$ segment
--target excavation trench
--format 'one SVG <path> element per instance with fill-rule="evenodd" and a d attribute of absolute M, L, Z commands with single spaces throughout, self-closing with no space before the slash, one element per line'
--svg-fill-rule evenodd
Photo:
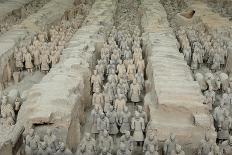
<path fill-rule="evenodd" d="M 24 67 L 22 71 L 18 71 L 15 66 L 15 60 L 14 53 L 6 53 L 11 55 L 11 57 L 7 63 L 8 69 L 10 68 L 9 72 L 3 72 L 3 76 L 7 74 L 9 78 L 7 84 L 1 91 L 1 96 L 6 95 L 8 96 L 8 103 L 15 105 L 14 104 L 15 100 L 18 95 L 21 99 L 21 103 L 24 104 L 27 100 L 31 90 L 35 85 L 39 84 L 44 76 L 46 77 L 45 73 L 43 73 L 35 69 L 33 73 L 27 72 Z M 46 126 L 50 126 L 54 122 L 39 121 L 35 121 L 34 124 L 30 122 L 30 125 L 28 124 L 29 122 L 25 121 L 29 118 L 20 118 L 21 113 L 25 114 L 20 109 L 17 113 L 15 118 L 16 124 L 9 127 L 1 126 L 0 131 L 2 136 L 0 144 L 0 154 L 10 154 L 14 155 L 23 150 L 23 138 L 23 132 L 25 128 L 27 132 L 27 127 L 31 127 L 31 126 L 35 125 L 38 130 L 37 132 L 40 132 L 41 127 Z M 71 7 L 64 8 L 63 13 L 57 14 L 57 16 L 54 20 L 53 23 L 49 23 L 49 25 L 45 31 L 42 31 L 45 33 L 51 31 L 52 26 L 60 29 L 64 28 L 64 21 L 67 25 L 67 22 L 73 22 L 71 26 L 72 30 L 68 37 L 67 37 L 63 46 L 66 47 L 66 45 L 69 41 L 72 36 L 77 30 L 81 25 L 85 18 L 88 12 L 83 12 L 83 9 L 78 10 L 79 12 L 76 10 L 78 6 L 70 6 Z M 21 47 L 24 46 L 29 46 L 33 42 L 32 35 L 26 39 L 20 42 Z M 48 38 L 47 42 L 43 42 L 43 44 L 48 44 L 52 42 Z M 17 80 L 15 78 L 15 73 L 18 73 Z M 33 36 L 38 36 L 38 34 L 33 34 Z M 51 66 L 51 71 L 54 66 L 55 65 Z M 9 139 L 12 143 L 8 143 Z M 46 9 L 42 10 L 46 12 Z M 76 106 L 75 109 L 79 109 Z M 35 19 L 37 17 L 34 15 Z"/>
<path fill-rule="evenodd" d="M 192 76 L 199 84 L 202 95 L 205 97 L 203 104 L 207 105 L 207 107 L 210 111 L 210 115 L 214 116 L 214 119 L 211 119 L 211 124 L 214 124 L 215 131 L 218 132 L 218 130 L 215 121 L 214 109 L 221 103 L 221 101 L 225 102 L 225 108 L 228 103 L 225 96 L 230 93 L 226 88 L 230 88 L 229 84 L 231 71 L 230 69 L 229 58 L 228 58 L 231 53 L 229 52 L 231 48 L 228 40 L 230 37 L 226 34 L 231 32 L 229 27 L 228 29 L 228 25 L 231 25 L 227 19 L 221 17 L 214 13 L 215 21 L 223 21 L 219 24 L 214 26 L 210 21 L 211 16 L 208 14 L 212 14 L 204 3 L 201 4 L 204 5 L 205 9 L 201 9 L 200 4 L 196 3 L 195 5 L 189 6 L 185 4 L 179 5 L 181 6 L 185 5 L 185 8 L 177 7 L 174 0 L 171 4 L 166 1 L 161 1 L 164 6 L 169 17 L 170 24 L 174 30 L 177 39 L 179 43 L 179 49 L 180 53 L 183 53 L 185 59 L 192 71 Z M 176 11 L 174 16 L 172 11 L 175 9 L 181 12 L 187 9 L 187 7 L 194 8 L 201 13 L 196 12 L 197 16 L 192 18 L 191 20 L 180 19 Z M 219 66 L 215 69 L 215 62 L 213 61 L 215 57 L 214 52 L 215 48 L 217 52 L 218 50 L 221 58 Z M 218 138 L 216 142 L 216 133 L 211 135 L 211 137 L 215 143 L 220 141 Z M 197 53 L 202 53 L 202 56 L 197 58 L 202 60 L 196 62 L 196 57 Z M 210 102 L 209 94 L 213 92 L 214 93 L 213 98 Z M 226 8 L 220 7 L 221 10 L 226 11 Z M 217 38 L 220 34 L 220 39 Z M 215 2 L 216 4 L 221 2 Z M 226 13 L 224 11 L 224 16 Z"/>
<path fill-rule="evenodd" d="M 96 62 L 103 59 L 101 54 L 102 49 L 104 48 L 103 43 L 108 43 L 109 45 L 111 35 L 114 35 L 114 33 L 118 34 L 124 31 L 125 30 L 130 32 L 130 34 L 133 34 L 133 25 L 135 28 L 135 26 L 139 28 L 140 36 L 139 34 L 140 38 L 142 33 L 141 30 L 141 18 L 142 8 L 138 1 L 133 0 L 123 1 L 124 0 L 119 0 L 117 4 L 116 2 L 116 7 L 113 20 L 114 26 L 109 30 L 107 32 L 103 37 L 102 43 L 99 47 L 96 55 Z M 94 116 L 92 115 L 92 111 L 94 108 L 94 103 L 92 103 L 91 107 L 87 107 L 85 110 L 85 118 L 86 118 L 85 122 L 81 127 L 81 139 L 84 139 L 85 133 L 90 132 L 88 133 L 92 133 L 93 124 Z M 146 114 L 149 118 L 149 110 L 148 106 L 145 105 L 144 100 L 147 90 L 147 86 L 146 88 L 144 87 L 145 83 L 144 81 L 143 85 L 141 97 L 142 98 L 140 102 L 136 105 L 141 105 L 146 113 Z M 110 135 L 115 138 L 114 139 L 114 147 L 112 151 L 113 155 L 114 154 L 119 150 L 120 138 L 123 134 L 119 132 L 117 133 L 119 134 Z M 138 108 L 128 99 L 126 106 L 128 107 L 131 114 L 131 117 L 133 117 L 135 112 Z M 142 154 L 142 147 L 135 144 L 135 147 L 133 151 L 133 155 L 137 155 Z M 100 153 L 100 149 L 98 145 L 99 143 L 99 135 L 97 136 L 96 137 L 93 133 L 92 135 L 96 138 L 97 144 L 98 153 Z M 104 78 L 103 85 L 105 85 L 108 81 L 108 76 L 105 72 L 104 74 Z M 97 68 L 96 64 L 95 63 L 91 71 L 92 75 Z M 142 55 L 142 56 L 146 64 L 146 55 L 143 51 Z M 117 43 L 118 48 L 120 44 L 119 40 L 115 40 Z M 140 46 L 143 50 L 142 41 L 141 39 Z M 107 109 L 106 111 L 103 107 L 105 114 L 107 114 Z M 91 92 L 93 91 L 93 87 L 89 86 L 92 90 Z M 106 93 L 102 87 L 102 93 L 104 92 Z M 93 98 L 93 93 L 91 93 L 91 97 Z M 146 135 L 146 129 L 143 134 Z M 145 73 L 144 75 L 143 73 L 144 78 L 146 77 Z M 131 29 L 128 27 L 132 26 Z M 120 127 L 118 126 L 118 131 Z M 114 102 L 111 104 L 114 105 Z M 131 132 L 132 136 L 133 132 Z M 123 58 L 120 59 L 124 60 Z M 98 43 L 95 44 L 98 45 Z"/>

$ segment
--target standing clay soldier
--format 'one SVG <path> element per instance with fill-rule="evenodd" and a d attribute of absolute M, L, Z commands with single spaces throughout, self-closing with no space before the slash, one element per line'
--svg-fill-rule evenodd
<path fill-rule="evenodd" d="M 100 90 L 99 87 L 93 95 L 92 100 L 92 105 L 97 106 L 101 109 L 103 108 L 104 104 L 104 97 L 102 93 L 100 93 Z"/>
<path fill-rule="evenodd" d="M 171 153 L 174 149 L 175 151 L 176 143 L 176 138 L 175 134 L 171 133 L 170 136 L 170 138 L 165 141 L 163 149 L 164 153 L 164 155 L 171 155 Z"/>
<path fill-rule="evenodd" d="M 144 137 L 143 133 L 145 129 L 145 125 L 144 120 L 141 116 L 140 118 L 140 115 L 136 110 L 135 115 L 132 119 L 131 124 L 131 129 L 134 131 L 133 136 L 134 141 L 138 143 L 138 144 L 142 146 L 142 142 L 144 141 Z"/>
<path fill-rule="evenodd" d="M 141 101 L 140 97 L 141 93 L 140 86 L 137 82 L 136 79 L 134 79 L 132 84 L 130 86 L 130 92 L 129 96 L 132 102 L 135 104 Z"/>
<path fill-rule="evenodd" d="M 222 144 L 222 154 L 225 155 L 231 155 L 232 149 L 232 136 L 230 136 L 228 140 L 224 141 Z"/>
<path fill-rule="evenodd" d="M 22 71 L 23 67 L 24 67 L 23 62 L 23 55 L 21 51 L 19 51 L 19 50 L 16 46 L 15 50 L 15 54 L 14 55 L 16 67 L 18 71 Z"/>
<path fill-rule="evenodd" d="M 212 70 L 217 70 L 215 71 L 220 70 L 221 60 L 221 58 L 218 52 L 217 51 L 214 55 L 213 59 L 213 63 L 211 67 Z"/>
<path fill-rule="evenodd" d="M 24 56 L 25 65 L 25 69 L 26 68 L 28 72 L 32 73 L 33 67 L 32 61 L 32 57 L 30 53 L 28 52 L 26 52 Z"/>
<path fill-rule="evenodd" d="M 80 149 L 79 154 L 76 155 L 95 155 L 96 151 L 96 142 L 90 135 L 90 133 L 86 133 L 84 138 L 83 139 L 80 144 Z"/>
<path fill-rule="evenodd" d="M 108 152 L 106 147 L 104 147 L 100 154 L 101 155 L 112 155 L 111 152 Z"/>
<path fill-rule="evenodd" d="M 156 151 L 154 146 L 152 144 L 147 151 L 146 150 L 145 155 L 158 155 L 160 154 Z"/>
<path fill-rule="evenodd" d="M 94 134 L 96 140 L 96 134 L 99 134 L 99 132 L 97 128 L 97 121 L 99 117 L 100 119 L 100 112 L 101 112 L 98 106 L 95 106 L 93 110 L 91 112 L 91 122 L 92 120 L 91 125 L 92 123 L 91 128 L 91 133 Z"/>
<path fill-rule="evenodd" d="M 133 65 L 133 60 L 130 60 L 128 65 L 127 70 L 128 81 L 133 81 L 136 71 L 136 67 L 134 63 Z"/>
<path fill-rule="evenodd" d="M 39 147 L 37 155 L 50 155 L 52 153 L 51 150 L 49 150 L 46 143 L 44 142 L 40 142 L 39 145 Z"/>
<path fill-rule="evenodd" d="M 224 119 L 221 119 L 219 120 L 218 129 L 217 137 L 219 141 L 219 143 L 225 140 L 227 140 L 230 134 L 229 133 L 232 128 L 232 124 L 231 119 L 229 116 L 229 114 L 227 110 L 225 111 L 224 112 Z"/>
<path fill-rule="evenodd" d="M 215 126 L 217 130 L 218 128 L 218 127 L 220 120 L 223 120 L 224 118 L 224 113 L 226 110 L 225 105 L 224 107 L 224 102 L 222 99 L 220 105 L 215 108 L 213 113 L 213 117 L 215 122 Z"/>
<path fill-rule="evenodd" d="M 140 118 L 141 116 L 144 120 L 146 125 L 148 122 L 147 115 L 145 111 L 144 111 L 142 106 L 138 105 L 138 111 L 140 115 Z"/>
<path fill-rule="evenodd" d="M 22 104 L 20 100 L 21 100 L 20 97 L 17 97 L 15 101 L 15 104 L 14 109 L 17 114 L 19 110 L 21 106 L 21 104 Z"/>
<path fill-rule="evenodd" d="M 140 74 L 144 75 L 145 63 L 141 55 L 139 59 L 140 60 L 138 60 L 136 65 L 137 69 L 137 73 Z"/>
<path fill-rule="evenodd" d="M 103 130 L 102 136 L 100 136 L 99 141 L 99 146 L 100 150 L 103 150 L 104 148 L 108 151 L 106 152 L 110 152 L 111 153 L 114 147 L 113 140 L 111 136 L 109 135 L 107 130 Z"/>
<path fill-rule="evenodd" d="M 209 154 L 207 155 L 223 155 L 220 150 L 219 145 L 218 147 L 216 143 L 212 145 L 214 146 L 211 147 L 211 150 Z M 232 150 L 231 149 L 231 151 L 232 151 Z"/>
<path fill-rule="evenodd" d="M 51 63 L 52 67 L 59 62 L 60 56 L 60 54 L 58 53 L 61 53 L 55 50 L 52 50 L 51 53 L 50 57 L 51 61 Z"/>
<path fill-rule="evenodd" d="M 109 134 L 115 136 L 113 137 L 115 141 L 116 137 L 115 137 L 118 133 L 118 129 L 117 125 L 118 119 L 116 111 L 115 111 L 113 106 L 110 106 L 110 110 L 106 113 L 108 114 L 106 114 L 109 120 Z"/>
<path fill-rule="evenodd" d="M 126 105 L 125 97 L 124 99 L 122 94 L 119 94 L 119 97 L 116 99 L 114 105 L 115 103 L 114 107 L 115 105 L 115 110 L 116 110 L 118 114 L 122 112 Z"/>
<path fill-rule="evenodd" d="M 198 53 L 195 51 L 194 50 L 192 57 L 191 69 L 194 70 L 198 69 Z"/>
<path fill-rule="evenodd" d="M 117 151 L 117 155 L 131 155 L 131 153 L 123 142 L 122 144 L 121 142 L 119 150 Z"/>
<path fill-rule="evenodd" d="M 39 136 L 35 135 L 34 130 L 35 129 L 30 129 L 29 133 L 26 137 L 25 143 L 26 142 L 25 154 L 28 155 L 32 155 L 37 154 L 38 150 L 38 147 L 40 139 Z"/>
<path fill-rule="evenodd" d="M 53 155 L 73 155 L 73 153 L 67 148 L 66 148 L 64 143 L 62 142 L 59 147 L 59 148 L 55 154 Z"/>
<path fill-rule="evenodd" d="M 35 67 L 36 70 L 40 70 L 41 61 L 40 60 L 40 53 L 39 49 L 35 49 L 32 54 L 33 56 L 34 63 Z"/>
<path fill-rule="evenodd" d="M 117 66 L 118 77 L 120 78 L 124 75 L 122 74 L 126 74 L 126 68 L 124 64 L 122 64 L 122 60 L 120 60 L 118 65 Z"/>
<path fill-rule="evenodd" d="M 201 140 L 201 142 L 198 149 L 198 155 L 208 155 L 210 151 L 211 145 L 212 147 L 212 142 L 211 142 L 208 134 L 206 132 L 205 137 L 205 139 Z"/>
<path fill-rule="evenodd" d="M 205 104 L 208 105 L 210 111 L 213 110 L 213 106 L 215 102 L 215 94 L 216 96 L 215 92 L 214 92 L 212 87 L 210 86 L 209 85 L 209 90 L 208 90 L 204 93 L 205 99 Z"/>
<path fill-rule="evenodd" d="M 52 152 L 56 152 L 57 143 L 57 139 L 55 135 L 54 135 L 50 129 L 47 129 L 47 135 L 44 136 L 44 142 L 49 146 L 52 151 Z"/>
<path fill-rule="evenodd" d="M 132 152 L 134 148 L 133 143 L 133 139 L 131 135 L 130 136 L 130 131 L 125 131 L 125 134 L 121 136 L 120 141 L 120 143 L 124 143 L 125 144 L 127 149 L 131 152 Z"/>
<path fill-rule="evenodd" d="M 127 106 L 125 106 L 124 109 L 120 114 L 119 121 L 120 131 L 122 134 L 128 132 L 126 131 L 130 131 L 130 125 L 131 113 L 129 111 Z"/>
<path fill-rule="evenodd" d="M 94 73 L 91 77 L 91 83 L 94 94 L 97 90 L 97 89 L 101 88 L 102 81 L 101 77 L 97 72 L 97 70 L 94 70 Z"/>
<path fill-rule="evenodd" d="M 42 54 L 40 59 L 41 61 L 41 71 L 45 73 L 45 74 L 48 73 L 49 69 L 50 69 L 49 65 L 50 61 L 49 55 L 44 53 L 45 54 Z"/>
<path fill-rule="evenodd" d="M 175 150 L 172 150 L 171 155 L 185 155 L 185 152 L 182 150 L 181 145 L 177 144 L 176 143 Z"/>
<path fill-rule="evenodd" d="M 153 146 L 155 149 L 155 151 L 158 151 L 158 141 L 154 134 L 152 133 L 151 133 L 148 135 L 147 136 L 144 142 L 143 148 L 143 152 L 145 152 L 151 149 L 149 148 Z"/>
<path fill-rule="evenodd" d="M 9 118 L 8 117 L 13 119 L 14 121 L 15 119 L 15 114 L 13 106 L 9 103 L 8 104 L 8 100 L 7 96 L 3 96 L 1 106 L 1 116 L 5 118 Z"/>
<path fill-rule="evenodd" d="M 104 113 L 101 113 L 99 118 L 97 120 L 97 128 L 98 132 L 100 135 L 101 136 L 104 130 L 110 131 L 109 130 L 109 120 L 105 115 Z"/>

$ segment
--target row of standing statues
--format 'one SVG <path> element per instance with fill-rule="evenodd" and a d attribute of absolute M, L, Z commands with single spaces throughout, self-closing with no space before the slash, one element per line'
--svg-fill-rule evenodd
<path fill-rule="evenodd" d="M 71 38 L 73 34 L 80 26 L 82 20 L 87 12 L 89 5 L 85 4 L 81 4 L 76 6 L 65 13 L 63 19 L 57 25 L 53 25 L 48 29 L 42 28 L 41 32 L 37 33 L 34 37 L 30 42 L 21 42 L 13 49 L 13 56 L 11 60 L 10 58 L 2 70 L 1 85 L 2 89 L 5 89 L 13 79 L 16 83 L 20 81 L 22 77 L 21 72 L 25 70 L 30 73 L 36 71 L 40 71 L 44 73 L 48 73 L 52 67 L 60 61 L 60 56 L 67 43 Z"/>
<path fill-rule="evenodd" d="M 232 130 L 232 118 L 231 120 L 232 112 L 232 91 L 231 93 L 232 85 L 232 79 L 231 75 L 228 75 L 226 70 L 229 50 L 229 45 L 224 41 L 218 38 L 214 38 L 212 34 L 210 34 L 202 24 L 198 24 L 200 25 L 185 27 L 180 27 L 176 33 L 178 39 L 180 43 L 180 50 L 183 54 L 185 59 L 192 70 L 194 75 L 195 80 L 198 82 L 204 97 L 204 102 L 208 107 L 213 116 L 215 129 L 217 133 L 217 141 L 213 142 L 208 135 L 200 144 L 201 148 L 198 152 L 199 155 L 205 155 L 210 154 L 210 150 L 214 150 L 212 154 L 223 155 L 227 155 L 231 154 L 232 150 L 232 136 L 231 138 Z"/>

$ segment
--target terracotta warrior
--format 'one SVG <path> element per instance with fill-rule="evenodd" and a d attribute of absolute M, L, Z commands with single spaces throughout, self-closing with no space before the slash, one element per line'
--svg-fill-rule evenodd
<path fill-rule="evenodd" d="M 117 68 L 118 76 L 119 78 L 123 76 L 123 74 L 126 74 L 126 68 L 124 64 L 123 65 L 122 60 L 120 60 L 118 66 L 117 64 Z"/>
<path fill-rule="evenodd" d="M 26 137 L 25 141 L 26 145 L 25 150 L 25 154 L 28 155 L 37 154 L 38 150 L 39 143 L 40 141 L 40 137 L 38 136 L 34 133 L 34 129 L 30 129 L 29 133 Z"/>
<path fill-rule="evenodd" d="M 104 147 L 101 152 L 100 155 L 112 155 L 111 152 L 108 151 L 106 147 Z"/>
<path fill-rule="evenodd" d="M 37 49 L 33 50 L 32 54 L 34 62 L 35 68 L 36 70 L 40 70 L 41 61 L 40 60 L 40 53 L 39 49 L 35 48 Z"/>
<path fill-rule="evenodd" d="M 229 140 L 224 141 L 222 144 L 222 154 L 225 155 L 231 155 L 232 149 L 232 136 L 231 136 L 227 139 Z"/>
<path fill-rule="evenodd" d="M 115 109 L 119 115 L 120 112 L 122 112 L 126 105 L 126 101 L 124 97 L 123 98 L 123 94 L 119 94 L 118 98 L 116 99 L 114 104 L 115 108 Z"/>
<path fill-rule="evenodd" d="M 143 148 L 143 152 L 149 151 L 152 146 L 155 148 L 155 151 L 158 151 L 158 142 L 157 137 L 154 137 L 156 136 L 152 133 L 149 133 L 149 136 L 148 134 L 144 142 Z"/>
<path fill-rule="evenodd" d="M 37 155 L 48 155 L 52 154 L 52 152 L 49 148 L 48 146 L 47 148 L 47 144 L 44 142 L 40 142 L 38 147 L 39 147 Z"/>
<path fill-rule="evenodd" d="M 182 149 L 181 145 L 177 144 L 176 143 L 175 150 L 172 150 L 171 155 L 185 155 L 185 153 Z"/>
<path fill-rule="evenodd" d="M 206 132 L 205 137 L 203 140 L 202 139 L 198 149 L 198 155 L 208 155 L 210 151 L 210 149 L 212 145 L 212 141 L 211 141 L 209 136 Z"/>
<path fill-rule="evenodd" d="M 3 96 L 1 106 L 1 113 L 2 117 L 6 118 L 10 117 L 11 118 L 14 120 L 15 120 L 15 114 L 13 106 L 8 102 L 8 97 L 7 96 Z"/>
<path fill-rule="evenodd" d="M 47 129 L 47 135 L 44 136 L 44 141 L 50 148 L 53 152 L 55 152 L 57 147 L 57 138 L 56 137 L 50 129 Z"/>
<path fill-rule="evenodd" d="M 139 59 L 140 60 L 138 60 L 136 65 L 137 71 L 137 73 L 144 75 L 145 63 L 141 55 Z"/>
<path fill-rule="evenodd" d="M 58 149 L 56 153 L 53 155 L 73 155 L 73 153 L 66 147 L 65 146 L 65 145 L 62 141 L 59 145 Z"/>
<path fill-rule="evenodd" d="M 18 71 L 22 71 L 23 67 L 24 67 L 23 60 L 23 55 L 21 51 L 20 51 L 16 46 L 14 55 L 16 67 L 18 70 Z"/>
<path fill-rule="evenodd" d="M 104 104 L 104 97 L 102 93 L 101 94 L 99 89 L 100 88 L 96 89 L 96 91 L 93 95 L 92 100 L 92 105 L 97 106 L 101 109 L 103 108 Z"/>
<path fill-rule="evenodd" d="M 133 81 L 134 77 L 136 73 L 136 67 L 134 63 L 133 65 L 133 60 L 130 60 L 127 68 L 127 73 L 128 79 L 129 81 Z"/>
<path fill-rule="evenodd" d="M 140 94 L 141 96 L 141 93 L 140 86 L 136 80 L 137 79 L 134 79 L 132 84 L 130 85 L 130 89 L 129 96 L 132 102 L 136 104 L 137 103 L 141 101 Z"/>
<path fill-rule="evenodd" d="M 209 90 L 208 90 L 204 92 L 205 100 L 205 104 L 208 105 L 210 111 L 211 110 L 213 109 L 213 106 L 215 102 L 215 94 L 216 96 L 215 92 L 214 92 L 212 87 L 210 86 L 209 85 Z"/>
<path fill-rule="evenodd" d="M 25 69 L 26 68 L 28 72 L 32 73 L 33 69 L 32 58 L 31 54 L 28 52 L 26 52 L 24 56 L 25 65 Z"/>
<path fill-rule="evenodd" d="M 141 117 L 140 116 L 139 112 L 135 111 L 135 115 L 132 119 L 131 124 L 131 129 L 134 131 L 133 136 L 134 141 L 138 143 L 140 145 L 142 145 L 143 140 L 144 142 L 144 137 L 143 133 L 145 130 L 145 123 L 143 118 Z"/>
<path fill-rule="evenodd" d="M 120 137 L 120 143 L 124 143 L 125 144 L 127 149 L 131 152 L 133 151 L 134 147 L 133 143 L 133 139 L 131 135 L 130 136 L 130 131 L 125 131 L 125 134 Z"/>
<path fill-rule="evenodd" d="M 90 135 L 90 133 L 86 133 L 84 138 L 83 139 L 80 144 L 80 150 L 78 155 L 95 155 L 96 151 L 96 142 Z"/>
<path fill-rule="evenodd" d="M 211 147 L 211 150 L 209 154 L 207 155 L 223 155 L 220 150 L 219 145 L 218 147 L 216 143 L 212 145 L 214 146 Z M 225 153 L 225 155 L 226 155 L 226 154 Z"/>
<path fill-rule="evenodd" d="M 106 152 L 110 152 L 111 153 L 114 147 L 113 140 L 111 136 L 109 135 L 107 130 L 103 130 L 102 136 L 99 137 L 99 146 L 100 150 L 103 150 L 104 148 L 108 151 Z"/>
<path fill-rule="evenodd" d="M 109 134 L 114 136 L 114 138 L 113 136 L 114 140 L 117 138 L 115 137 L 118 133 L 118 129 L 117 125 L 118 121 L 118 117 L 116 111 L 115 111 L 113 106 L 110 106 L 110 108 L 106 115 L 108 117 L 109 121 Z"/>
<path fill-rule="evenodd" d="M 98 89 L 100 89 L 102 84 L 102 81 L 101 77 L 97 72 L 97 70 L 94 70 L 94 73 L 91 77 L 91 83 L 94 94 L 97 90 Z"/>
<path fill-rule="evenodd" d="M 148 148 L 150 149 L 146 151 L 145 154 L 146 155 L 158 155 L 160 154 L 156 151 L 154 146 L 152 145 Z"/>
<path fill-rule="evenodd" d="M 98 132 L 100 135 L 101 136 L 102 135 L 104 130 L 110 131 L 109 130 L 109 120 L 105 115 L 104 113 L 100 113 L 100 116 L 97 120 L 97 128 Z"/>
<path fill-rule="evenodd" d="M 176 138 L 175 134 L 171 133 L 169 139 L 166 140 L 164 144 L 163 149 L 164 155 L 171 155 L 171 153 L 174 149 L 175 151 L 176 143 Z"/>
<path fill-rule="evenodd" d="M 45 73 L 45 74 L 48 73 L 49 69 L 50 71 L 49 63 L 50 65 L 50 59 L 48 54 L 44 53 L 45 54 L 42 54 L 40 58 L 41 62 L 41 71 Z"/>
<path fill-rule="evenodd" d="M 120 132 L 123 133 L 127 133 L 125 132 L 130 131 L 131 116 L 131 113 L 129 111 L 127 106 L 125 106 L 124 109 L 120 114 L 119 120 Z"/>
<path fill-rule="evenodd" d="M 93 110 L 91 112 L 91 133 L 94 134 L 96 140 L 96 134 L 99 134 L 99 132 L 97 128 L 97 121 L 99 117 L 100 119 L 100 114 L 101 112 L 98 106 L 95 106 Z"/>
<path fill-rule="evenodd" d="M 131 152 L 129 151 L 129 147 L 128 149 L 124 143 L 121 143 L 120 146 L 119 150 L 117 151 L 117 155 L 131 155 Z"/>
<path fill-rule="evenodd" d="M 221 142 L 227 140 L 230 134 L 228 133 L 230 132 L 232 128 L 232 124 L 231 117 L 229 117 L 229 113 L 226 109 L 226 111 L 224 111 L 223 116 L 224 114 L 224 119 L 220 119 L 218 123 L 218 128 L 217 137 L 220 143 Z"/>
<path fill-rule="evenodd" d="M 224 107 L 224 102 L 225 101 L 221 100 L 220 105 L 215 108 L 213 113 L 213 117 L 215 122 L 215 126 L 217 130 L 218 129 L 219 121 L 224 119 L 224 113 L 226 110 L 225 105 Z"/>

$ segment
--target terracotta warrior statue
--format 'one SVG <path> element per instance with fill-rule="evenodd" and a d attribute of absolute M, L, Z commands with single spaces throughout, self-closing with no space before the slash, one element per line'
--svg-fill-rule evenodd
<path fill-rule="evenodd" d="M 93 95 L 92 100 L 92 105 L 97 106 L 101 109 L 103 108 L 104 104 L 104 97 L 102 93 L 100 93 L 100 89 L 98 87 L 96 91 Z"/>
<path fill-rule="evenodd" d="M 93 110 L 91 112 L 91 133 L 94 134 L 95 139 L 96 139 L 96 135 L 100 133 L 99 132 L 97 128 L 97 121 L 99 117 L 100 119 L 100 113 L 102 113 L 98 106 L 95 106 Z"/>
<path fill-rule="evenodd" d="M 32 58 L 31 54 L 28 52 L 26 52 L 24 56 L 25 65 L 25 69 L 26 68 L 28 72 L 32 73 L 33 69 Z"/>
<path fill-rule="evenodd" d="M 148 134 L 144 142 L 143 148 L 143 152 L 149 151 L 152 146 L 154 147 L 155 151 L 158 151 L 158 140 L 157 139 L 153 133 L 149 133 L 149 136 Z"/>
<path fill-rule="evenodd" d="M 175 151 L 176 143 L 176 138 L 175 134 L 171 133 L 169 139 L 166 140 L 164 144 L 163 149 L 164 155 L 171 155 L 171 153 L 174 149 Z"/>
<path fill-rule="evenodd" d="M 57 143 L 57 138 L 56 137 L 50 129 L 47 129 L 47 135 L 44 136 L 44 142 L 50 147 L 53 152 L 55 152 L 58 144 Z"/>
<path fill-rule="evenodd" d="M 129 94 L 130 92 L 129 96 L 132 102 L 135 104 L 141 101 L 140 94 L 141 96 L 141 93 L 140 86 L 136 80 L 137 79 L 134 79 L 132 84 L 130 86 L 130 90 Z"/>
<path fill-rule="evenodd" d="M 23 67 L 24 67 L 23 60 L 23 55 L 21 51 L 20 51 L 16 46 L 14 55 L 16 67 L 18 70 L 18 71 L 22 71 Z"/>
<path fill-rule="evenodd" d="M 229 139 L 223 142 L 221 147 L 222 149 L 222 154 L 225 155 L 230 155 L 232 151 L 232 136 L 230 136 Z"/>
<path fill-rule="evenodd" d="M 124 143 L 121 143 L 120 146 L 119 150 L 117 151 L 117 155 L 131 155 L 131 153 Z"/>
<path fill-rule="evenodd" d="M 97 128 L 98 132 L 100 135 L 101 136 L 102 135 L 104 130 L 110 131 L 109 130 L 109 120 L 105 115 L 104 113 L 100 113 L 100 116 L 97 120 Z"/>
<path fill-rule="evenodd" d="M 116 112 L 117 111 L 115 111 L 113 106 L 110 106 L 110 108 L 106 115 L 108 117 L 109 121 L 109 134 L 112 135 L 113 135 L 114 140 L 116 140 L 116 136 L 118 133 L 118 129 L 117 125 L 118 121 L 118 116 Z"/>
<path fill-rule="evenodd" d="M 124 143 L 125 144 L 127 149 L 131 152 L 133 151 L 134 147 L 133 142 L 133 138 L 130 134 L 130 131 L 125 131 L 125 134 L 121 136 L 120 141 L 120 143 Z"/>
<path fill-rule="evenodd" d="M 124 109 L 120 114 L 119 120 L 120 132 L 123 133 L 127 133 L 125 132 L 130 131 L 131 116 L 131 113 L 129 111 L 127 106 L 125 106 Z"/>
<path fill-rule="evenodd" d="M 202 139 L 198 149 L 198 155 L 208 155 L 210 151 L 210 149 L 212 145 L 212 141 L 211 141 L 209 136 L 206 132 L 205 137 L 203 140 Z"/>
<path fill-rule="evenodd" d="M 96 151 L 97 151 L 96 148 L 96 142 L 90 135 L 90 133 L 86 133 L 84 138 L 83 139 L 80 144 L 80 150 L 78 155 L 95 155 Z"/>
<path fill-rule="evenodd" d="M 112 137 L 108 134 L 108 131 L 104 129 L 102 134 L 99 138 L 99 146 L 100 150 L 103 150 L 104 148 L 109 152 L 111 153 L 114 147 L 113 141 Z"/>
<path fill-rule="evenodd" d="M 182 149 L 181 145 L 177 144 L 176 143 L 175 150 L 172 150 L 171 155 L 185 155 L 185 153 Z"/>
<path fill-rule="evenodd" d="M 143 118 L 141 117 L 140 116 L 139 112 L 137 111 L 135 111 L 135 115 L 132 119 L 131 124 L 131 129 L 134 131 L 133 136 L 134 141 L 138 143 L 140 145 L 142 145 L 143 140 L 144 142 L 144 137 L 143 133 L 145 130 L 145 123 Z"/>
<path fill-rule="evenodd" d="M 38 152 L 38 148 L 40 140 L 40 137 L 34 133 L 34 129 L 30 129 L 29 133 L 26 137 L 25 142 L 26 145 L 25 150 L 25 154 L 28 155 L 37 154 Z"/>

